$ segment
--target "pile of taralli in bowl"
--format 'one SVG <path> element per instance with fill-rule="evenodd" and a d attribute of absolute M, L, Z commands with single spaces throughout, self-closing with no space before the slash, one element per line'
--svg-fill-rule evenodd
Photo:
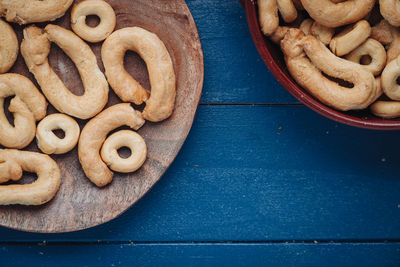
<path fill-rule="evenodd" d="M 171 57 L 164 43 L 153 33 L 140 27 L 127 27 L 114 31 L 116 24 L 116 16 L 112 7 L 103 0 L 86 0 L 72 6 L 74 0 L 33 1 L 15 0 L 13 1 L 0 1 L 0 27 L 0 99 L 2 106 L 0 110 L 0 145 L 6 149 L 0 149 L 0 183 L 8 183 L 0 186 L 0 205 L 20 204 L 25 205 L 40 205 L 49 201 L 56 195 L 61 183 L 61 173 L 57 164 L 48 154 L 64 154 L 78 146 L 79 161 L 86 176 L 95 186 L 103 187 L 111 183 L 113 178 L 113 171 L 124 173 L 134 172 L 142 166 L 147 156 L 146 142 L 136 131 L 148 121 L 156 123 L 168 119 L 174 111 L 176 91 L 176 77 Z M 81 95 L 73 94 L 66 86 L 50 65 L 48 59 L 53 43 L 58 46 L 74 62 L 82 81 L 85 92 Z M 145 62 L 148 70 L 151 87 L 151 92 L 143 88 L 124 68 L 124 55 L 129 50 L 136 52 Z M 27 67 L 36 80 L 38 87 L 27 77 L 14 73 L 7 73 L 13 66 L 20 52 Z M 71 31 L 59 26 L 45 23 L 62 17 L 71 6 Z M 95 54 L 86 42 L 94 43 L 103 42 L 101 49 L 101 57 L 105 73 L 100 70 Z M 37 173 L 37 180 L 30 184 L 9 184 L 21 179 L 23 171 Z M 123 102 L 106 108 L 109 94 L 109 86 Z M 9 23 L 23 24 L 23 39 L 20 46 L 15 32 Z M 85 19 L 89 15 L 97 15 L 101 22 L 95 27 L 88 26 Z M 15 121 L 10 123 L 4 110 L 5 98 L 12 97 L 8 109 Z M 36 137 L 36 144 L 42 153 L 23 151 Z M 121 147 L 128 147 L 132 153 L 127 157 L 121 157 L 118 151 Z M 47 101 L 59 112 L 47 116 Z M 77 120 L 87 120 L 86 125 L 80 130 Z M 135 109 L 131 104 L 144 106 L 143 112 Z M 57 136 L 55 130 L 63 130 L 64 137 Z M 129 126 L 129 130 L 114 131 L 122 126 Z M 39 27 L 32 23 L 43 25 Z"/>
<path fill-rule="evenodd" d="M 349 1 L 333 0 L 257 0 L 259 20 L 262 32 L 281 48 L 288 71 L 296 82 L 322 103 L 340 111 L 361 110 L 368 109 L 376 116 L 388 119 L 400 117 L 400 87 L 398 80 L 400 73 L 400 10 L 400 2 L 388 0 L 353 0 Z"/>

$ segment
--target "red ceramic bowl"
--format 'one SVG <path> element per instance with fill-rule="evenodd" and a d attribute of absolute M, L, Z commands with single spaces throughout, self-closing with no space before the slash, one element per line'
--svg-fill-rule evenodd
<path fill-rule="evenodd" d="M 381 130 L 400 130 L 400 119 L 384 119 L 376 117 L 367 110 L 360 111 L 342 112 L 338 111 L 327 106 L 312 96 L 292 79 L 286 68 L 282 52 L 278 46 L 272 42 L 262 34 L 258 21 L 257 5 L 255 0 L 240 0 L 246 12 L 248 25 L 254 42 L 259 53 L 265 63 L 278 82 L 297 99 L 313 110 L 322 115 L 333 120 L 349 125 L 363 128 Z"/>

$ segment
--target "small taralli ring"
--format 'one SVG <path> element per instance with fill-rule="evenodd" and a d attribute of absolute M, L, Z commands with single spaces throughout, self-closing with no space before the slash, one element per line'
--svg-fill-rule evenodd
<path fill-rule="evenodd" d="M 116 17 L 115 13 L 113 9 L 109 4 L 102 0 L 87 0 L 77 4 L 72 8 L 71 15 L 71 26 L 74 32 L 83 39 L 89 42 L 96 43 L 105 40 L 113 31 L 116 25 Z M 100 20 L 99 24 L 95 27 L 91 27 L 86 24 L 86 17 L 89 15 L 94 15 L 98 16 Z"/>
<path fill-rule="evenodd" d="M 133 172 L 137 170 L 142 166 L 146 159 L 147 153 L 147 147 L 145 142 L 143 138 L 137 133 L 133 131 L 127 130 L 122 130 L 112 134 L 107 138 L 103 144 L 101 151 L 101 156 L 104 162 L 108 165 L 110 169 L 119 172 L 126 173 Z M 123 148 L 121 147 L 126 147 L 130 149 L 131 155 L 127 158 L 122 158 L 118 153 L 118 149 Z"/>
<path fill-rule="evenodd" d="M 64 114 L 53 114 L 46 117 L 39 123 L 37 127 L 36 138 L 39 149 L 43 152 L 47 154 L 63 154 L 68 152 L 73 149 L 76 145 L 79 139 L 80 129 L 78 124 L 75 120 L 68 116 Z M 58 129 L 62 130 L 65 134 L 65 137 L 61 139 L 54 134 L 53 130 L 57 130 Z"/>
<path fill-rule="evenodd" d="M 19 46 L 17 37 L 12 27 L 7 23 L 0 18 L 0 32 L 1 36 L 0 57 L 0 73 L 5 73 L 9 71 L 14 64 L 18 56 Z"/>

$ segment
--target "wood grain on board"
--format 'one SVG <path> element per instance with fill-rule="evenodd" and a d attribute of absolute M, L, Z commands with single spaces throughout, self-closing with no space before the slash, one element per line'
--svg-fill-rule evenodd
<path fill-rule="evenodd" d="M 100 189 L 93 185 L 85 176 L 79 162 L 76 149 L 64 155 L 52 156 L 58 163 L 62 173 L 62 184 L 60 190 L 52 201 L 44 205 L 36 207 L 12 206 L 0 207 L 0 225 L 20 230 L 36 232 L 66 232 L 88 228 L 108 221 L 121 214 L 145 194 L 159 179 L 172 162 L 180 149 L 191 127 L 201 94 L 203 79 L 203 58 L 201 46 L 195 23 L 184 0 L 159 1 L 155 0 L 109 0 L 108 2 L 115 10 L 117 17 L 117 29 L 134 26 L 139 26 L 157 34 L 165 44 L 173 60 L 177 81 L 177 93 L 175 109 L 173 115 L 166 121 L 159 123 L 146 123 L 139 131 L 146 141 L 148 149 L 148 157 L 144 165 L 139 171 L 129 174 L 123 174 L 115 173 L 113 182 L 107 187 Z M 57 46 L 53 44 L 49 59 L 51 65 L 72 93 L 82 94 L 83 90 L 82 82 L 74 64 Z M 146 67 L 143 61 L 134 53 L 128 53 L 125 59 L 125 67 L 141 84 L 150 89 Z M 20 73 L 34 80 L 33 76 L 29 73 L 20 55 L 11 72 Z M 65 16 L 53 23 L 70 29 L 69 16 L 69 11 Z M 98 59 L 99 64 L 104 71 L 101 61 L 100 52 L 102 43 L 90 44 Z M 110 89 L 108 106 L 121 102 Z M 23 27 L 14 25 L 21 42 Z M 38 151 L 34 141 L 26 150 Z M 23 182 L 33 181 L 34 177 L 27 175 Z M 94 25 L 96 18 L 89 18 L 89 24 Z M 57 111 L 52 107 L 48 108 L 49 114 Z M 86 121 L 79 120 L 81 129 Z M 46 24 L 38 24 L 42 27 Z"/>

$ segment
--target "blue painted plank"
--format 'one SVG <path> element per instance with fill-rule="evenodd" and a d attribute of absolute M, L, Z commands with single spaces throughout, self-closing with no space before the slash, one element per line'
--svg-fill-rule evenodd
<path fill-rule="evenodd" d="M 400 155 L 398 148 L 399 132 L 378 132 L 359 129 L 337 124 L 318 115 L 302 106 L 283 107 L 251 106 L 200 106 L 193 128 L 179 156 L 163 178 L 148 195 L 121 217 L 105 225 L 88 230 L 70 234 L 54 235 L 26 234 L 0 228 L 0 240 L 111 240 L 158 241 L 283 240 L 400 239 Z"/>
<path fill-rule="evenodd" d="M 205 70 L 205 75 L 204 88 L 201 101 L 203 103 L 298 103 L 275 79 L 262 61 L 254 45 L 249 32 L 244 11 L 237 0 L 226 0 L 222 1 L 208 0 L 188 0 L 187 3 L 192 13 L 197 24 L 204 52 Z"/>
<path fill-rule="evenodd" d="M 64 245 L 0 245 L 0 255 L 3 263 L 9 263 L 13 266 L 27 266 L 27 262 L 33 262 L 41 266 L 156 266 L 366 266 L 399 266 L 400 258 L 400 243 L 388 244 L 380 243 L 378 244 L 143 244 L 137 245 L 133 244 L 121 245 Z"/>

